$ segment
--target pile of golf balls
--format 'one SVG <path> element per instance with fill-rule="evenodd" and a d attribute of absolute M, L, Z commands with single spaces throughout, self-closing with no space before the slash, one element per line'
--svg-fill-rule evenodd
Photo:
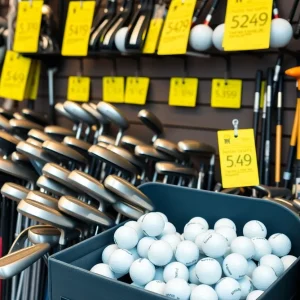
<path fill-rule="evenodd" d="M 231 219 L 224 218 L 217 220 L 211 230 L 207 221 L 201 217 L 193 217 L 185 226 L 182 234 L 178 233 L 175 227 L 164 214 L 157 212 L 152 212 L 142 216 L 138 221 L 130 221 L 115 231 L 114 238 L 115 243 L 106 247 L 102 254 L 102 263 L 95 265 L 90 271 L 113 279 L 118 279 L 129 273 L 133 286 L 178 300 L 237 300 L 241 299 L 256 300 L 277 278 L 283 274 L 297 258 L 289 254 L 292 246 L 289 238 L 284 233 L 275 233 L 268 237 L 267 227 L 260 221 L 254 220 L 247 222 L 242 229 L 243 235 L 237 236 L 235 223 Z"/>

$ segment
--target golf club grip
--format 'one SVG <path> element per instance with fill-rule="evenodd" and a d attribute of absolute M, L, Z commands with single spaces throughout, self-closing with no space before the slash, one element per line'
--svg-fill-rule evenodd
<path fill-rule="evenodd" d="M 296 12 L 297 8 L 299 4 L 299 0 L 295 0 L 294 2 L 288 18 L 288 20 L 287 18 L 288 22 L 292 23 Z"/>
<path fill-rule="evenodd" d="M 266 124 L 266 119 L 264 118 L 262 119 L 261 134 L 260 152 L 259 167 L 259 173 L 260 183 L 263 184 L 264 182 L 264 164 L 265 146 L 265 142 Z"/>
<path fill-rule="evenodd" d="M 253 117 L 253 125 L 254 133 L 255 143 L 257 143 L 257 134 L 258 128 L 259 116 L 259 112 L 254 112 Z"/>
<path fill-rule="evenodd" d="M 280 183 L 281 164 L 281 151 L 282 133 L 282 127 L 281 125 L 277 125 L 276 128 L 276 153 L 275 170 L 275 183 L 278 184 Z"/>

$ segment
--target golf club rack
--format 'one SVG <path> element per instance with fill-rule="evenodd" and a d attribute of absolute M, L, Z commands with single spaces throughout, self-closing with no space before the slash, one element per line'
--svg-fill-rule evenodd
<path fill-rule="evenodd" d="M 300 13 L 299 0 L 79 0 L 0 0 L 0 300 L 150 300 L 171 298 L 181 300 L 300 300 L 300 141 Z"/>

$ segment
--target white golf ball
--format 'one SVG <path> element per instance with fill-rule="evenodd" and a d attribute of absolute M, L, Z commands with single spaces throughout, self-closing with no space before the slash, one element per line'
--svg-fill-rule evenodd
<path fill-rule="evenodd" d="M 267 229 L 265 225 L 261 222 L 256 220 L 254 220 L 247 222 L 244 226 L 243 231 L 243 235 L 249 238 L 253 238 L 257 237 L 266 238 L 267 234 Z"/>
<path fill-rule="evenodd" d="M 232 253 L 225 258 L 223 262 L 223 270 L 226 276 L 229 277 L 236 279 L 240 279 L 246 275 L 248 267 L 248 263 L 244 256 L 241 255 L 236 253 Z"/>
<path fill-rule="evenodd" d="M 189 288 L 190 286 L 191 292 L 198 286 L 195 284 L 189 283 Z"/>
<path fill-rule="evenodd" d="M 109 265 L 101 263 L 99 264 L 94 265 L 90 271 L 99 275 L 101 275 L 112 279 L 116 279 L 115 275 L 111 269 L 110 269 Z"/>
<path fill-rule="evenodd" d="M 140 217 L 139 218 L 137 221 L 140 226 L 141 226 L 143 218 L 145 217 L 145 215 L 149 214 L 147 213 L 145 214 L 144 214 Z"/>
<path fill-rule="evenodd" d="M 202 259 L 197 263 L 196 268 L 196 275 L 199 281 L 204 284 L 211 285 L 217 283 L 220 279 L 222 275 L 222 270 L 221 266 L 218 261 L 214 260 L 216 259 L 211 258 L 206 258 Z"/>
<path fill-rule="evenodd" d="M 244 277 L 238 280 L 239 284 L 240 284 L 241 292 L 241 299 L 246 299 L 250 292 L 251 293 L 254 289 L 254 287 L 251 280 L 248 276 L 244 276 Z"/>
<path fill-rule="evenodd" d="M 128 273 L 130 267 L 134 260 L 133 256 L 128 250 L 124 249 L 118 249 L 114 251 L 110 257 L 109 262 L 109 266 L 113 272 L 117 273 L 124 274 Z"/>
<path fill-rule="evenodd" d="M 156 240 L 155 238 L 147 237 L 143 237 L 139 242 L 137 246 L 137 251 L 140 257 L 143 258 L 148 258 L 148 253 L 149 249 L 153 242 L 157 241 Z"/>
<path fill-rule="evenodd" d="M 253 291 L 248 295 L 249 296 L 245 299 L 248 300 L 255 300 L 259 298 L 263 293 L 263 291 L 257 290 Z"/>
<path fill-rule="evenodd" d="M 252 274 L 254 270 L 257 266 L 255 262 L 252 260 L 250 259 L 247 261 L 248 265 L 247 271 L 246 275 L 251 278 L 252 278 Z"/>
<path fill-rule="evenodd" d="M 259 266 L 253 271 L 252 278 L 253 285 L 254 285 L 256 289 L 262 290 L 264 291 L 269 288 L 274 281 L 276 281 L 277 277 L 274 270 L 271 267 L 267 266 Z"/>
<path fill-rule="evenodd" d="M 176 249 L 178 244 L 182 241 L 181 240 L 179 236 L 175 234 L 166 234 L 168 235 L 163 235 L 160 240 L 167 241 L 165 242 L 169 243 L 175 253 L 175 251 Z"/>
<path fill-rule="evenodd" d="M 197 235 L 195 239 L 195 243 L 199 249 L 200 254 L 204 254 L 203 250 L 202 249 L 202 243 L 205 237 L 209 235 L 211 233 L 207 231 L 202 233 L 201 233 L 198 235 Z"/>
<path fill-rule="evenodd" d="M 165 224 L 164 220 L 162 216 L 156 213 L 147 213 L 143 218 L 141 222 L 141 226 L 144 234 L 147 236 L 154 237 L 158 236 L 163 232 Z"/>
<path fill-rule="evenodd" d="M 204 24 L 200 24 L 195 26 L 194 26 L 190 32 L 189 41 L 190 46 L 195 50 L 198 51 L 205 51 L 212 47 L 212 40 L 213 30 L 208 26 Z"/>
<path fill-rule="evenodd" d="M 204 253 L 206 255 L 213 258 L 217 258 L 223 256 L 227 250 L 228 246 L 227 240 L 220 234 L 216 233 L 212 233 L 207 236 L 204 239 L 202 243 L 202 250 Z"/>
<path fill-rule="evenodd" d="M 191 293 L 190 300 L 218 300 L 218 296 L 214 289 L 208 285 L 202 284 L 193 289 Z"/>
<path fill-rule="evenodd" d="M 259 265 L 263 265 L 271 267 L 274 271 L 277 277 L 284 273 L 284 266 L 280 258 L 275 255 L 271 254 L 269 254 L 262 257 L 259 262 Z"/>
<path fill-rule="evenodd" d="M 196 223 L 200 224 L 207 230 L 209 229 L 209 225 L 207 221 L 204 218 L 200 217 L 195 217 L 191 219 L 188 223 Z"/>
<path fill-rule="evenodd" d="M 155 273 L 155 267 L 148 259 L 142 258 L 133 262 L 130 268 L 129 272 L 130 278 L 131 276 L 132 281 L 139 285 L 145 285 L 154 279 Z"/>
<path fill-rule="evenodd" d="M 126 225 L 123 226 L 127 226 L 132 228 L 135 229 L 138 235 L 138 238 L 139 240 L 143 238 L 144 236 L 143 232 L 140 225 L 137 221 L 130 221 L 124 224 Z"/>
<path fill-rule="evenodd" d="M 164 268 L 163 278 L 166 283 L 170 280 L 176 278 L 180 278 L 186 281 L 188 281 L 189 277 L 189 271 L 187 267 L 183 264 L 178 262 L 173 262 L 169 264 Z"/>
<path fill-rule="evenodd" d="M 132 254 L 134 261 L 140 258 L 140 257 L 137 251 L 137 248 L 134 248 L 130 249 L 126 249 Z"/>
<path fill-rule="evenodd" d="M 289 44 L 293 36 L 293 29 L 291 25 L 287 20 L 280 18 L 272 19 L 271 26 L 270 47 L 275 48 L 279 48 L 284 47 Z"/>
<path fill-rule="evenodd" d="M 121 52 L 126 52 L 125 43 L 125 39 L 128 31 L 128 27 L 122 27 L 122 28 L 118 30 L 115 36 L 115 45 L 117 49 Z"/>
<path fill-rule="evenodd" d="M 220 219 L 216 222 L 214 226 L 214 230 L 216 230 L 221 227 L 229 227 L 236 231 L 236 227 L 235 223 L 231 220 L 227 218 L 223 218 L 221 219 Z"/>
<path fill-rule="evenodd" d="M 225 31 L 225 24 L 220 24 L 214 29 L 212 39 L 214 47 L 221 51 L 225 51 L 224 50 L 222 43 L 223 44 L 224 35 Z"/>
<path fill-rule="evenodd" d="M 292 255 L 286 255 L 288 256 L 281 257 L 281 261 L 283 262 L 284 267 L 284 271 L 286 271 L 297 259 L 298 258 Z"/>
<path fill-rule="evenodd" d="M 216 284 L 215 289 L 216 292 L 219 300 L 239 300 L 241 297 L 241 289 L 239 284 L 238 281 L 232 278 L 228 277 L 224 277 Z"/>
<path fill-rule="evenodd" d="M 199 258 L 199 250 L 195 243 L 194 243 L 190 241 L 181 241 L 178 245 L 175 252 L 175 257 L 177 261 L 182 263 L 186 266 L 191 266 L 197 262 Z"/>
<path fill-rule="evenodd" d="M 122 226 L 117 229 L 114 234 L 114 238 L 115 244 L 117 244 L 119 248 L 124 249 L 130 249 L 134 248 L 137 244 L 139 239 L 136 230 L 130 227 L 126 226 Z"/>
<path fill-rule="evenodd" d="M 171 298 L 179 300 L 188 300 L 190 296 L 191 290 L 188 284 L 185 280 L 178 278 L 176 278 L 171 280 L 167 283 L 166 284 L 165 288 L 164 295 Z"/>
<path fill-rule="evenodd" d="M 102 255 L 102 261 L 104 264 L 108 264 L 109 260 L 109 259 L 111 255 L 115 250 L 119 249 L 119 248 L 116 244 L 112 244 L 108 246 L 103 250 Z"/>
<path fill-rule="evenodd" d="M 232 242 L 236 237 L 237 239 L 237 235 L 235 230 L 229 227 L 221 227 L 217 229 L 216 232 L 217 233 L 221 234 L 226 239 L 228 243 L 228 246 L 230 246 Z"/>
<path fill-rule="evenodd" d="M 176 229 L 174 225 L 173 224 L 169 222 L 165 222 L 165 225 L 163 231 L 160 236 L 161 237 L 165 235 L 171 234 L 175 234 L 176 233 Z"/>
<path fill-rule="evenodd" d="M 167 242 L 159 240 L 153 242 L 150 247 L 148 251 L 148 259 L 156 266 L 164 266 L 166 265 L 172 260 L 173 256 L 173 251 L 171 247 Z"/>
<path fill-rule="evenodd" d="M 157 267 L 155 273 L 155 275 L 154 280 L 163 281 L 164 281 L 163 275 L 164 269 L 163 267 Z"/>
<path fill-rule="evenodd" d="M 166 215 L 160 212 L 155 212 L 158 214 L 164 219 L 165 223 L 168 222 L 168 219 Z"/>
<path fill-rule="evenodd" d="M 289 238 L 284 234 L 280 233 L 276 233 L 276 234 L 271 235 L 268 240 L 270 244 L 272 249 L 272 253 L 277 256 L 282 257 L 288 255 L 291 250 L 292 246 L 292 244 Z"/>
<path fill-rule="evenodd" d="M 155 280 L 150 282 L 145 286 L 145 290 L 162 295 L 164 295 L 165 285 L 166 285 L 165 282 L 157 280 Z"/>
<path fill-rule="evenodd" d="M 202 233 L 207 231 L 201 224 L 197 223 L 189 223 L 185 225 L 184 230 L 184 238 L 185 240 L 189 240 L 193 242 L 194 242 L 197 236 L 198 235 Z"/>
<path fill-rule="evenodd" d="M 270 254 L 272 253 L 272 249 L 270 243 L 264 238 L 253 238 L 251 239 L 254 244 L 255 248 L 255 254 L 253 257 L 254 260 L 259 261 L 261 257 L 262 257 L 265 255 Z"/>
<path fill-rule="evenodd" d="M 255 254 L 255 248 L 254 244 L 249 237 L 240 236 L 238 237 L 232 241 L 230 248 L 232 253 L 238 253 L 242 255 L 247 259 L 252 259 L 252 258 Z"/>
<path fill-rule="evenodd" d="M 196 270 L 196 264 L 190 267 L 189 268 L 189 282 L 193 284 L 199 285 L 200 283 L 198 277 L 197 279 Z"/>

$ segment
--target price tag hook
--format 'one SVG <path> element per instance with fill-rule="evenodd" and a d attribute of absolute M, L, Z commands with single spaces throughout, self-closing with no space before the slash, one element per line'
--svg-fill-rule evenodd
<path fill-rule="evenodd" d="M 232 123 L 234 130 L 234 137 L 237 138 L 238 136 L 238 128 L 239 120 L 237 119 L 233 119 Z"/>

